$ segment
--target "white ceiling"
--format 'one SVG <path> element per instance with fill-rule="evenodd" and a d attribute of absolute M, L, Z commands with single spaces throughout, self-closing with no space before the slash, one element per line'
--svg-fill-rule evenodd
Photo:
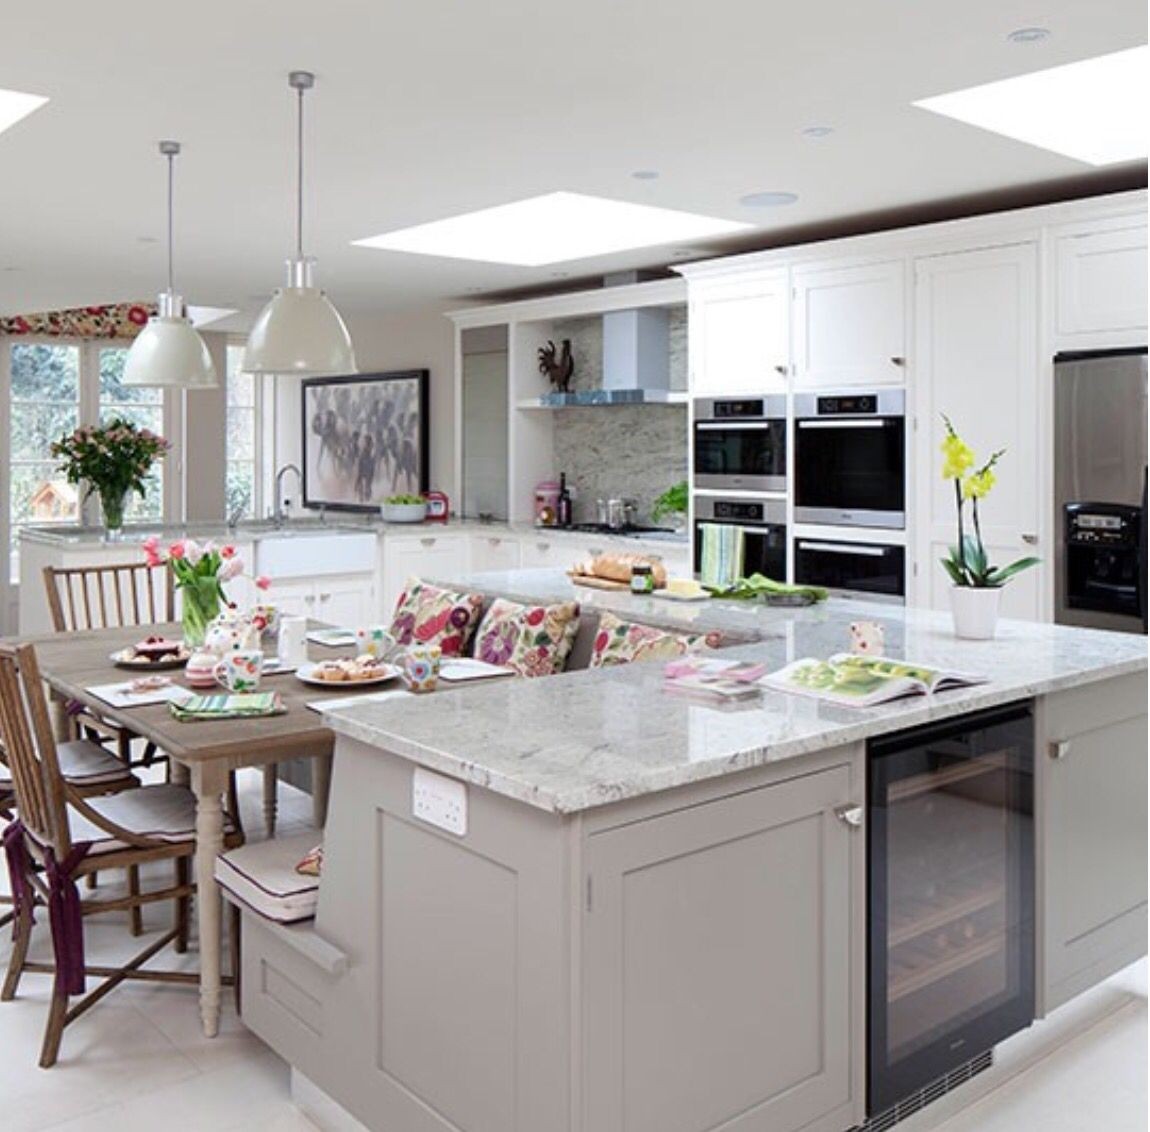
<path fill-rule="evenodd" d="M 540 0 L 404 0 L 199 1 L 182 9 L 115 0 L 96 5 L 70 0 L 67 12 L 28 3 L 6 6 L 0 38 L 0 87 L 50 95 L 50 104 L 0 137 L 0 314 L 151 296 L 163 284 L 163 242 L 164 215 L 164 166 L 155 143 L 166 136 L 185 143 L 177 165 L 177 284 L 190 302 L 255 311 L 278 282 L 293 236 L 294 104 L 285 76 L 293 67 L 314 70 L 319 80 L 309 99 L 308 250 L 319 257 L 320 279 L 338 305 L 349 310 L 393 309 L 557 282 L 555 269 L 486 265 L 351 247 L 352 239 L 563 188 L 750 221 L 769 235 L 846 216 L 1082 176 L 1090 167 L 911 107 L 911 100 L 1146 42 L 1145 0 L 865 0 L 708 0 L 586 0 L 561 4 Z M 670 248 L 572 263 L 570 277 L 667 262 Z M 758 190 L 793 190 L 799 203 L 772 211 L 743 208 L 738 198 Z M 1041 45 L 1010 44 L 1007 32 L 1036 24 L 1054 33 Z M 799 132 L 810 125 L 833 125 L 833 135 L 812 141 Z M 657 180 L 635 180 L 635 170 L 658 170 Z M 694 257 L 726 245 L 694 244 Z"/>

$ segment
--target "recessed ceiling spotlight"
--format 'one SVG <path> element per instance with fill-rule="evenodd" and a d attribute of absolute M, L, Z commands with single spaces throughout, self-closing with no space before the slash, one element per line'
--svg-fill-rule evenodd
<path fill-rule="evenodd" d="M 661 176 L 658 170 L 642 169 L 631 173 L 632 178 L 639 180 L 648 181 L 657 179 Z"/>
<path fill-rule="evenodd" d="M 795 203 L 798 199 L 797 194 L 785 191 L 759 191 L 742 196 L 739 200 L 739 204 L 745 207 L 758 208 L 780 207 Z"/>
<path fill-rule="evenodd" d="M 801 136 L 812 139 L 820 139 L 828 136 L 834 132 L 834 128 L 829 126 L 818 125 L 805 128 L 801 130 Z"/>
<path fill-rule="evenodd" d="M 1024 27 L 1011 31 L 1006 37 L 1011 43 L 1029 44 L 1041 42 L 1049 38 L 1051 33 L 1048 29 L 1041 27 Z"/>

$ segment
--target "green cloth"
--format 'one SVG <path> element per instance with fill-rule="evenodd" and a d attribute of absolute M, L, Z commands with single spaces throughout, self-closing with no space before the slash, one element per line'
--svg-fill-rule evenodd
<path fill-rule="evenodd" d="M 282 714 L 285 710 L 278 692 L 231 694 L 194 695 L 180 702 L 169 701 L 169 708 L 174 717 L 182 721 L 256 717 Z"/>
<path fill-rule="evenodd" d="M 702 543 L 700 581 L 704 586 L 720 588 L 731 586 L 743 573 L 744 552 L 745 542 L 743 528 L 725 524 L 701 523 L 700 528 Z"/>

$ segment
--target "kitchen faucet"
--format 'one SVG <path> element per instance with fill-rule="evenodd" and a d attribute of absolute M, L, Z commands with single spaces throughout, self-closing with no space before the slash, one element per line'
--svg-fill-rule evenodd
<path fill-rule="evenodd" d="M 302 489 L 302 473 L 297 465 L 293 463 L 288 463 L 280 468 L 276 473 L 274 483 L 275 496 L 273 510 L 273 525 L 278 529 L 282 528 L 287 518 L 284 501 L 282 497 L 282 480 L 286 473 L 294 471 Z"/>
<path fill-rule="evenodd" d="M 250 502 L 250 492 L 241 488 L 236 488 L 229 492 L 227 498 L 227 511 L 226 524 L 228 529 L 234 532 Z"/>

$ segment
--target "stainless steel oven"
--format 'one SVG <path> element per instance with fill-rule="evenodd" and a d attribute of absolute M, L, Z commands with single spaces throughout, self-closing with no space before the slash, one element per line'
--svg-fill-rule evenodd
<path fill-rule="evenodd" d="M 795 522 L 900 529 L 905 528 L 906 476 L 905 392 L 899 388 L 871 393 L 851 393 L 830 395 L 804 394 L 795 395 Z"/>
<path fill-rule="evenodd" d="M 693 483 L 699 489 L 739 491 L 782 492 L 786 490 L 786 398 L 783 394 L 757 397 L 697 399 L 695 405 Z"/>
<path fill-rule="evenodd" d="M 797 583 L 822 586 L 829 589 L 885 596 L 902 599 L 905 595 L 905 549 L 900 546 L 800 537 L 795 540 L 795 579 Z"/>
<path fill-rule="evenodd" d="M 696 572 L 702 569 L 703 529 L 705 525 L 736 526 L 743 530 L 743 574 L 760 573 L 779 581 L 786 580 L 786 508 L 783 500 L 726 499 L 717 497 L 695 497 L 694 567 Z"/>

